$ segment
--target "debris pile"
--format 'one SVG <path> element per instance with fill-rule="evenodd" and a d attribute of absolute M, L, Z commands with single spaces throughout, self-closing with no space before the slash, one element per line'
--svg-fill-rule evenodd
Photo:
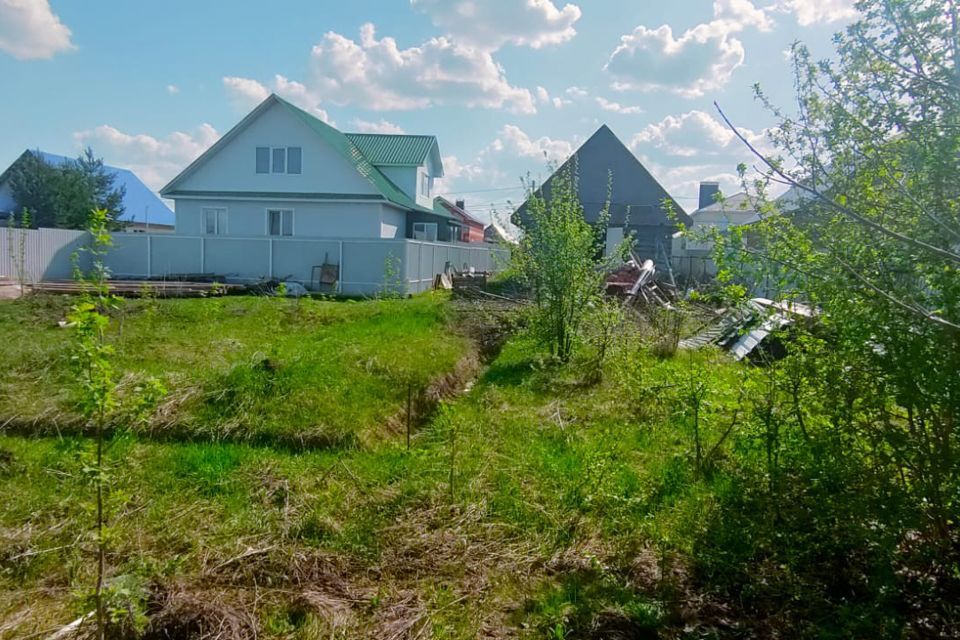
<path fill-rule="evenodd" d="M 608 274 L 606 282 L 606 291 L 608 295 L 623 298 L 626 306 L 648 305 L 653 304 L 667 308 L 672 308 L 672 302 L 675 298 L 675 292 L 667 283 L 661 283 L 656 280 L 656 267 L 652 260 L 641 261 L 637 256 L 631 253 L 631 259 L 621 267 Z"/>
<path fill-rule="evenodd" d="M 811 307 L 799 303 L 787 302 L 777 302 L 764 298 L 753 298 L 740 308 L 719 310 L 717 319 L 695 335 L 680 342 L 679 347 L 689 349 L 696 349 L 710 344 L 714 344 L 730 352 L 735 360 L 742 360 L 755 354 L 763 353 L 767 356 L 776 358 L 784 356 L 784 347 L 775 337 L 778 331 L 801 321 L 812 319 L 816 313 Z"/>

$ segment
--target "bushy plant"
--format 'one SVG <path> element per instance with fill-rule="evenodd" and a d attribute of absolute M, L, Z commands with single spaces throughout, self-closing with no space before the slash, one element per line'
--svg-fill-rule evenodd
<path fill-rule="evenodd" d="M 535 311 L 531 326 L 535 333 L 549 349 L 551 354 L 564 363 L 570 359 L 584 322 L 590 310 L 601 304 L 606 273 L 611 265 L 620 261 L 629 248 L 629 241 L 624 242 L 616 254 L 604 255 L 606 232 L 609 220 L 609 201 L 602 209 L 595 224 L 587 222 L 578 194 L 576 166 L 573 162 L 562 167 L 554 173 L 549 194 L 529 189 L 523 239 L 513 253 L 514 266 L 534 295 Z"/>

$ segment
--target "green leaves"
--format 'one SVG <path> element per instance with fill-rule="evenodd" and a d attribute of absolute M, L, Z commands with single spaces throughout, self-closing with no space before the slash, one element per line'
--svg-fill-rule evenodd
<path fill-rule="evenodd" d="M 568 361 L 577 343 L 583 322 L 591 305 L 599 300 L 603 292 L 604 276 L 608 266 L 620 260 L 629 249 L 629 238 L 615 255 L 604 256 L 606 231 L 609 220 L 609 200 L 600 213 L 596 224 L 592 225 L 586 221 L 577 190 L 577 178 L 574 165 L 567 165 L 555 173 L 549 194 L 533 191 L 529 194 L 523 240 L 513 253 L 514 267 L 534 293 L 536 308 L 531 324 L 534 332 L 560 361 Z"/>
<path fill-rule="evenodd" d="M 27 208 L 33 213 L 33 226 L 87 229 L 91 210 L 102 210 L 109 227 L 115 229 L 120 226 L 117 221 L 124 212 L 123 201 L 125 194 L 125 186 L 115 187 L 115 175 L 105 168 L 102 159 L 96 158 L 88 147 L 79 158 L 57 165 L 49 163 L 37 152 L 31 151 L 21 156 L 13 166 L 10 181 L 13 198 L 19 208 Z"/>

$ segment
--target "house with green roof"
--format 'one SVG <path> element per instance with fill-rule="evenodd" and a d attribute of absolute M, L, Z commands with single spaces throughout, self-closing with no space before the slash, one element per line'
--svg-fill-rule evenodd
<path fill-rule="evenodd" d="M 462 222 L 450 213 L 434 207 L 433 185 L 443 174 L 443 164 L 435 136 L 344 133 L 277 96 L 271 95 L 160 191 L 162 196 L 175 202 L 175 234 L 202 237 L 305 239 L 409 239 L 433 242 L 457 242 Z"/>

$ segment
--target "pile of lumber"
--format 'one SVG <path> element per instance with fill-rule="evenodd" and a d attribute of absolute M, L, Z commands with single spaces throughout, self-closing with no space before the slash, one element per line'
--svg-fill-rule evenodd
<path fill-rule="evenodd" d="M 227 284 L 216 282 L 196 282 L 157 280 L 110 280 L 107 284 L 110 294 L 125 297 L 140 297 L 146 294 L 160 298 L 177 297 L 205 297 L 215 293 L 224 294 L 245 290 L 245 285 Z M 29 291 L 56 294 L 78 294 L 90 290 L 90 285 L 70 280 L 52 280 L 27 285 Z"/>

